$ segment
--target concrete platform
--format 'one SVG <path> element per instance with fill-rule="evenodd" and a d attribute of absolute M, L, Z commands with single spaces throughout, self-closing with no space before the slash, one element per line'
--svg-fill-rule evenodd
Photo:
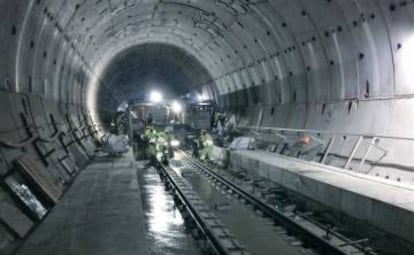
<path fill-rule="evenodd" d="M 414 243 L 414 189 L 386 181 L 380 181 L 374 177 L 354 173 L 338 168 L 317 164 L 263 151 L 254 151 L 240 150 L 231 152 L 231 162 L 235 169 L 242 169 L 269 179 L 287 188 L 330 207 L 341 211 L 360 220 L 362 220 L 409 241 Z"/>
<path fill-rule="evenodd" d="M 136 167 L 131 153 L 124 157 L 115 160 L 99 157 L 89 167 L 82 171 L 68 191 L 47 217 L 25 242 L 16 254 L 21 255 L 31 255 L 35 254 L 44 255 L 50 254 L 57 255 L 109 255 L 120 254 L 124 255 L 149 254 L 146 238 L 144 215 L 142 209 L 140 191 L 137 180 Z"/>

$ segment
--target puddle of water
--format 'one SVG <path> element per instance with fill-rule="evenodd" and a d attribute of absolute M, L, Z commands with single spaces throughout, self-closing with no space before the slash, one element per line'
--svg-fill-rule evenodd
<path fill-rule="evenodd" d="M 139 177 L 141 183 L 143 202 L 143 208 L 145 213 L 146 225 L 148 235 L 147 237 L 151 250 L 151 254 L 183 254 L 193 255 L 202 254 L 196 242 L 185 227 L 184 221 L 180 213 L 177 208 L 175 208 L 172 198 L 165 189 L 164 185 L 161 181 L 159 176 L 155 169 L 150 168 L 146 170 L 140 170 Z"/>

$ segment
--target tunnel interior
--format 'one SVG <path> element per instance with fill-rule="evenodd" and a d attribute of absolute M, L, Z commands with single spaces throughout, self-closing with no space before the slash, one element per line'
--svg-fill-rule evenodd
<path fill-rule="evenodd" d="M 178 98 L 187 94 L 196 93 L 213 102 L 243 130 L 277 130 L 278 134 L 288 137 L 311 131 L 317 139 L 324 142 L 329 153 L 326 164 L 368 175 L 391 184 L 411 186 L 414 182 L 414 128 L 414 79 L 413 64 L 414 54 L 413 1 L 381 0 L 214 0 L 36 0 L 22 1 L 0 0 L 0 60 L 0 203 L 9 210 L 0 217 L 0 249 L 12 250 L 41 220 L 24 206 L 18 205 L 10 187 L 13 182 L 23 182 L 27 178 L 16 170 L 16 165 L 35 165 L 42 178 L 50 179 L 52 190 L 44 204 L 47 210 L 58 201 L 57 197 L 68 188 L 68 183 L 92 160 L 98 135 L 106 128 L 121 104 L 145 98 L 152 89 L 161 90 L 169 99 Z M 9 215 L 18 215 L 19 220 L 9 219 Z M 263 135 L 264 140 L 269 140 L 270 131 Z"/>
<path fill-rule="evenodd" d="M 116 56 L 105 69 L 102 76 L 102 82 L 106 86 L 101 86 L 98 91 L 97 102 L 98 108 L 101 113 L 100 119 L 103 121 L 105 115 L 101 116 L 107 111 L 105 124 L 110 121 L 116 109 L 121 103 L 133 101 L 138 102 L 145 102 L 151 91 L 160 91 L 164 95 L 165 99 L 172 99 L 177 98 L 191 91 L 197 91 L 200 84 L 204 84 L 212 78 L 204 66 L 195 58 L 182 49 L 166 44 L 149 43 L 136 46 L 125 50 Z M 107 103 L 112 101 L 112 105 Z"/>

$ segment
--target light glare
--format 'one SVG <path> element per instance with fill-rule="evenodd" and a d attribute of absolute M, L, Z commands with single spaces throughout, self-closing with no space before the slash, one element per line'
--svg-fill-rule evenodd
<path fill-rule="evenodd" d="M 180 146 L 180 141 L 178 140 L 172 140 L 171 143 L 172 148 L 173 147 L 177 147 Z"/>
<path fill-rule="evenodd" d="M 173 102 L 171 107 L 173 112 L 178 114 L 179 113 L 182 111 L 182 106 L 179 102 L 175 101 Z"/>
<path fill-rule="evenodd" d="M 161 102 L 163 98 L 161 93 L 157 91 L 152 91 L 150 94 L 150 101 L 153 103 L 159 103 Z"/>
<path fill-rule="evenodd" d="M 202 94 L 198 94 L 200 95 L 197 95 L 197 100 L 200 102 L 202 102 L 206 100 L 206 99 Z"/>

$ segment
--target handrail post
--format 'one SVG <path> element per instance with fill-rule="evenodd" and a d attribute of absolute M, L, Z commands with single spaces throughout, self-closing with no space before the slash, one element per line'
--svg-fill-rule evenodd
<path fill-rule="evenodd" d="M 336 137 L 337 136 L 333 135 L 329 142 L 329 143 L 324 153 L 323 157 L 320 162 L 321 164 L 325 164 L 325 162 L 333 145 L 335 141 Z"/>
<path fill-rule="evenodd" d="M 359 136 L 358 139 L 354 145 L 350 154 L 344 168 L 347 169 L 348 169 L 356 152 L 359 147 L 361 143 L 364 138 L 363 136 Z"/>
<path fill-rule="evenodd" d="M 377 138 L 376 137 L 372 137 L 372 142 L 370 143 L 369 144 L 367 149 L 356 170 L 359 171 L 363 166 L 363 165 L 365 162 L 368 156 L 372 149 L 373 145 L 374 145 Z"/>

